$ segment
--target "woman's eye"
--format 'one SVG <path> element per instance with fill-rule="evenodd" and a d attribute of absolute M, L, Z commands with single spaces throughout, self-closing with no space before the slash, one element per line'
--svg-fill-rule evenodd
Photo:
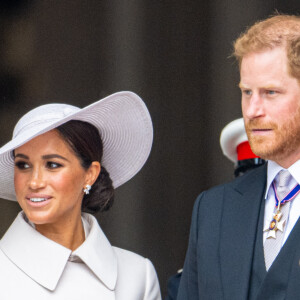
<path fill-rule="evenodd" d="M 54 162 L 47 162 L 46 167 L 49 169 L 56 169 L 62 167 L 62 165 L 58 163 Z"/>
<path fill-rule="evenodd" d="M 15 162 L 15 166 L 19 169 L 21 170 L 25 170 L 29 168 L 29 164 L 23 161 L 17 161 L 19 162 Z"/>

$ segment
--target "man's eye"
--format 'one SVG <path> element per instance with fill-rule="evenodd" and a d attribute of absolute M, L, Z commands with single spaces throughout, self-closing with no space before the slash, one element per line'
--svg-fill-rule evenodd
<path fill-rule="evenodd" d="M 25 170 L 29 168 L 29 164 L 25 162 L 21 161 L 19 161 L 15 163 L 15 165 L 18 169 L 23 170 Z"/>
<path fill-rule="evenodd" d="M 248 96 L 251 95 L 252 95 L 252 91 L 250 90 L 243 90 L 242 93 Z"/>
<path fill-rule="evenodd" d="M 58 163 L 54 162 L 47 162 L 46 167 L 49 169 L 56 169 L 62 167 L 62 165 Z"/>
<path fill-rule="evenodd" d="M 275 95 L 277 92 L 273 90 L 268 90 L 265 92 L 269 95 Z"/>

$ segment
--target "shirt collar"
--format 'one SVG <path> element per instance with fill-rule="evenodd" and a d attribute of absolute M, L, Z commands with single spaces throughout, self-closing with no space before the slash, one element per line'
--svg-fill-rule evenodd
<path fill-rule="evenodd" d="M 35 281 L 46 288 L 53 291 L 56 287 L 72 252 L 68 249 L 42 235 L 26 222 L 24 212 L 20 212 L 0 242 L 0 248 L 14 264 Z M 90 226 L 90 231 L 84 243 L 72 253 L 77 255 L 92 271 L 105 286 L 112 291 L 115 287 L 117 278 L 117 260 L 114 251 L 106 237 L 100 228 L 96 219 L 92 216 L 88 214 L 83 214 L 83 217 Z"/>
<path fill-rule="evenodd" d="M 288 169 L 290 173 L 299 185 L 300 181 L 300 160 L 299 160 L 293 164 L 293 165 L 288 168 Z"/>
<path fill-rule="evenodd" d="M 266 163 L 268 163 L 267 174 L 267 184 L 265 197 L 267 197 L 270 187 L 273 181 L 277 175 L 281 170 L 283 170 L 285 169 L 276 163 L 276 162 L 270 160 Z M 300 183 L 300 160 L 299 160 L 296 162 L 287 169 L 295 180 L 296 180 L 297 183 Z"/>

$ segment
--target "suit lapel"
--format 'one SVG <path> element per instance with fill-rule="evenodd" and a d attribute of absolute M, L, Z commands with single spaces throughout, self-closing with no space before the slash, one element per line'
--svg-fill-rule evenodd
<path fill-rule="evenodd" d="M 266 182 L 266 174 L 267 166 L 265 166 L 254 170 L 240 178 L 231 185 L 226 186 L 224 193 L 224 206 L 221 225 L 220 252 L 220 258 L 222 282 L 224 291 L 224 297 L 227 299 L 247 299 L 252 263 L 254 249 L 261 202 L 264 197 Z"/>

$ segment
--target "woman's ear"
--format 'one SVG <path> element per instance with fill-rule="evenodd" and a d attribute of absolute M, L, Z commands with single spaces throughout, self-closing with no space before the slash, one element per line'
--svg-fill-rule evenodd
<path fill-rule="evenodd" d="M 87 169 L 86 180 L 86 184 L 90 185 L 92 186 L 98 177 L 100 173 L 101 169 L 101 166 L 99 162 L 97 161 L 93 161 L 90 166 L 88 170 Z"/>

